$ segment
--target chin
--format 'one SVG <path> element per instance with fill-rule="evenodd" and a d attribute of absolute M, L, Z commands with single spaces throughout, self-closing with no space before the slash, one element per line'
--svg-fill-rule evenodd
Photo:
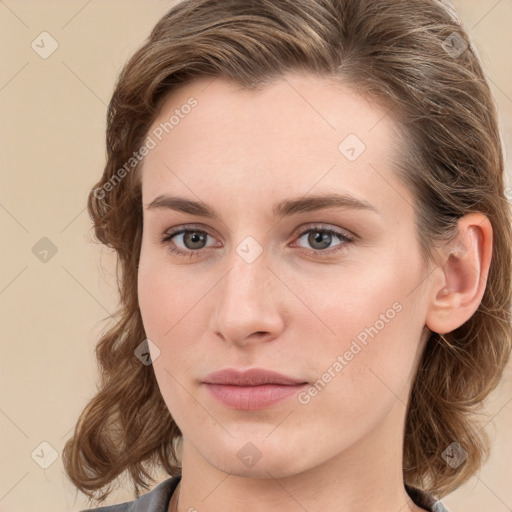
<path fill-rule="evenodd" d="M 253 478 L 257 479 L 282 478 L 292 476 L 307 469 L 307 458 L 297 456 L 297 447 L 285 444 L 281 438 L 277 438 L 272 442 L 263 438 L 268 434 L 268 430 L 260 436 L 246 436 L 238 440 L 231 439 L 225 443 L 209 443 L 202 454 L 209 463 L 220 471 L 236 476 Z M 212 452 L 212 444 L 215 448 Z"/>
<path fill-rule="evenodd" d="M 226 460 L 226 454 L 214 458 L 208 462 L 220 471 L 235 476 L 254 479 L 287 478 L 303 471 L 306 468 L 296 468 L 291 465 L 292 458 L 281 461 L 271 460 L 264 460 L 264 456 L 251 467 L 244 467 L 244 464 L 236 460 L 233 462 Z M 232 456 L 236 458 L 237 455 L 235 451 Z"/>

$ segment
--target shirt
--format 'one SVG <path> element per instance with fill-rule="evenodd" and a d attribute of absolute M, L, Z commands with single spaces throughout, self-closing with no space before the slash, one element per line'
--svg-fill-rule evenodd
<path fill-rule="evenodd" d="M 174 491 L 181 479 L 181 474 L 167 479 L 157 485 L 154 489 L 132 501 L 119 504 L 92 509 L 82 510 L 82 512 L 168 512 L 169 504 Z M 449 512 L 444 506 L 440 500 L 437 500 L 423 490 L 405 485 L 405 489 L 415 504 L 430 512 Z"/>

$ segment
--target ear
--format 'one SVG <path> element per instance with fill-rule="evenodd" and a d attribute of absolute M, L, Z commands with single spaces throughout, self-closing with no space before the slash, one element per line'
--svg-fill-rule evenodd
<path fill-rule="evenodd" d="M 461 326 L 474 314 L 481 302 L 485 290 L 492 254 L 492 226 L 488 218 L 483 213 L 470 213 L 460 218 L 458 224 L 459 231 L 457 237 L 440 251 L 439 265 L 432 274 L 436 276 L 430 289 L 431 296 L 426 319 L 426 325 L 431 331 L 441 334 L 450 332 Z"/>

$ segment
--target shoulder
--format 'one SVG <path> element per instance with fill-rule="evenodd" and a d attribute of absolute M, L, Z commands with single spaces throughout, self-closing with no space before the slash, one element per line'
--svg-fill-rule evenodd
<path fill-rule="evenodd" d="M 425 491 L 421 489 L 407 485 L 405 485 L 406 490 L 409 495 L 415 504 L 430 512 L 450 512 L 444 505 L 441 501 L 436 499 L 431 495 Z"/>
<path fill-rule="evenodd" d="M 122 503 L 93 509 L 82 510 L 81 512 L 157 512 L 167 512 L 169 503 L 173 493 L 182 476 L 175 476 L 167 479 L 162 482 L 149 492 L 132 501 Z"/>

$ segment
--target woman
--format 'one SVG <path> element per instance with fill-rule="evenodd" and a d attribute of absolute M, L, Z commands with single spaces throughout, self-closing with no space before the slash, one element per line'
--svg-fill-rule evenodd
<path fill-rule="evenodd" d="M 446 510 L 439 499 L 472 477 L 489 454 L 489 440 L 473 416 L 486 396 L 497 386 L 511 350 L 511 210 L 504 194 L 503 158 L 494 103 L 480 64 L 462 27 L 442 3 L 432 0 L 224 0 L 184 0 L 169 11 L 122 70 L 108 110 L 107 163 L 102 178 L 91 192 L 88 205 L 98 240 L 118 252 L 121 302 L 117 323 L 101 338 L 96 351 L 102 372 L 101 388 L 84 410 L 63 454 L 67 474 L 78 489 L 102 502 L 112 481 L 128 470 L 138 499 L 104 511 L 351 511 Z M 154 467 L 163 468 L 171 477 L 143 496 Z"/>

